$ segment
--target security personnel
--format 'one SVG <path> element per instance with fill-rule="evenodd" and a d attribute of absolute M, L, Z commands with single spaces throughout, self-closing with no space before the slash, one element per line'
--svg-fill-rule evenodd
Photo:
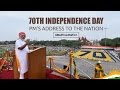
<path fill-rule="evenodd" d="M 101 78 L 105 76 L 104 71 L 104 69 L 102 65 L 101 66 L 101 61 L 97 61 L 99 62 L 95 65 L 95 78 Z"/>

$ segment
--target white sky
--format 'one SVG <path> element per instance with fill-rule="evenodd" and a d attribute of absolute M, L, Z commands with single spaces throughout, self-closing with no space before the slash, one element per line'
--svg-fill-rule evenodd
<path fill-rule="evenodd" d="M 0 11 L 0 41 L 8 40 L 6 41 L 12 40 L 16 40 L 18 37 L 18 33 L 22 31 L 24 31 L 28 37 L 32 40 L 55 40 L 66 39 L 70 39 L 72 38 L 53 38 L 53 32 L 51 31 L 30 31 L 29 28 L 29 17 L 102 17 L 104 18 L 102 27 L 103 26 L 109 29 L 106 29 L 106 36 L 107 38 L 111 38 L 120 37 L 120 11 Z M 100 39 L 105 37 L 105 30 L 101 31 L 79 31 L 80 35 L 80 37 L 83 36 L 87 37 L 90 40 Z M 72 39 L 77 39 L 78 38 L 74 38 Z M 53 25 L 56 26 L 58 25 Z M 64 24 L 63 26 L 65 26 Z M 69 24 L 68 26 L 70 26 Z M 78 26 L 77 24 L 76 26 Z M 81 26 L 80 24 L 79 26 Z M 98 26 L 97 24 L 96 26 Z M 40 27 L 40 24 L 39 25 Z"/>

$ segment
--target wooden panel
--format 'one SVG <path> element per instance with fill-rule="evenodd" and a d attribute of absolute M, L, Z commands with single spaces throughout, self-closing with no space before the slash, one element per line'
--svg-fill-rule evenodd
<path fill-rule="evenodd" d="M 19 72 L 18 71 L 16 59 L 15 55 L 13 55 L 13 65 L 14 75 L 14 79 L 19 79 Z"/>
<path fill-rule="evenodd" d="M 38 48 L 28 53 L 28 66 L 29 64 L 28 69 L 28 79 L 46 79 L 46 47 L 42 47 L 44 48 Z"/>

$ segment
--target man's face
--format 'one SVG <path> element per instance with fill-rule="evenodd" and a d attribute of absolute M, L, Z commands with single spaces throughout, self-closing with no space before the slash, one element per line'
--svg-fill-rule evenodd
<path fill-rule="evenodd" d="M 26 37 L 26 35 L 25 34 L 21 34 L 20 37 L 20 38 L 24 40 Z"/>

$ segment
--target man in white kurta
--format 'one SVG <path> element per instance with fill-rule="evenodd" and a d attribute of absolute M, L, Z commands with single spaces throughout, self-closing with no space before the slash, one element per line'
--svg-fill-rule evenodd
<path fill-rule="evenodd" d="M 19 34 L 19 38 L 20 39 L 16 40 L 15 44 L 15 48 L 16 58 L 18 59 L 16 59 L 18 63 L 17 63 L 19 74 L 20 72 L 20 76 L 19 79 L 24 79 L 24 75 L 28 70 L 28 66 L 27 53 L 29 52 L 28 43 L 30 41 L 25 41 L 23 40 L 27 37 L 26 36 L 24 32 L 20 32 Z M 18 64 L 19 62 L 19 66 Z"/>

